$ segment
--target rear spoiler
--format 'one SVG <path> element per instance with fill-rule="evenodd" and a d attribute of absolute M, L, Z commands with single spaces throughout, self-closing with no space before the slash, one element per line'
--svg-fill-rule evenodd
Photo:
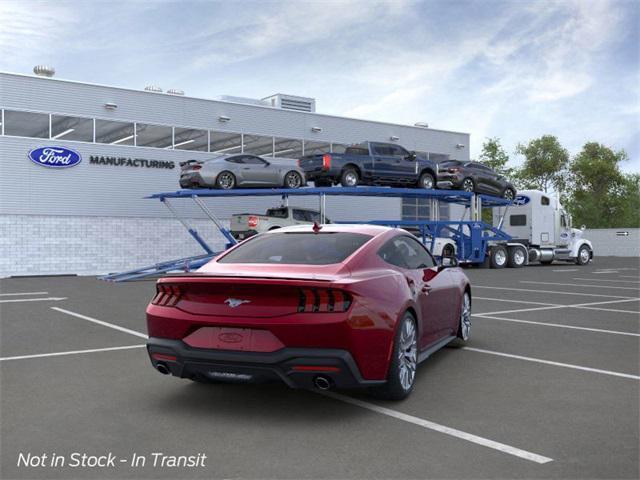
<path fill-rule="evenodd" d="M 267 285 L 276 285 L 300 287 L 304 285 L 308 287 L 326 287 L 330 285 L 334 285 L 338 288 L 344 288 L 345 284 L 330 276 L 323 278 L 303 279 L 299 278 L 247 276 L 247 277 L 238 276 L 200 273 L 195 272 L 190 274 L 181 273 L 169 274 L 159 279 L 157 283 L 162 284 L 186 283 L 225 284 L 234 283 L 234 284 Z"/>
<path fill-rule="evenodd" d="M 187 166 L 191 164 L 194 164 L 203 163 L 203 162 L 196 160 L 192 160 L 194 159 L 183 162 L 180 162 L 179 165 L 181 167 Z"/>

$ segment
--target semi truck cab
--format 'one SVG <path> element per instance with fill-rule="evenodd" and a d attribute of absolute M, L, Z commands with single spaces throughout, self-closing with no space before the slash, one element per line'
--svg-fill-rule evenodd
<path fill-rule="evenodd" d="M 561 204 L 558 198 L 536 190 L 526 190 L 519 192 L 512 204 L 504 209 L 494 209 L 493 216 L 493 226 L 501 228 L 512 237 L 509 246 L 520 245 L 527 249 L 528 255 L 528 262 L 539 262 L 543 264 L 548 264 L 555 260 L 575 262 L 582 265 L 590 262 L 593 258 L 593 248 L 590 241 L 583 238 L 584 226 L 580 229 L 573 228 L 571 217 Z"/>

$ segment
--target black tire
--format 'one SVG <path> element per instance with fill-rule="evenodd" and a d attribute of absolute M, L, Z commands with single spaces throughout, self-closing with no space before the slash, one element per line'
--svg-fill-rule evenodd
<path fill-rule="evenodd" d="M 418 344 L 418 333 L 416 321 L 410 313 L 406 312 L 398 326 L 394 340 L 393 351 L 386 382 L 385 384 L 378 387 L 374 387 L 370 389 L 370 393 L 377 398 L 392 400 L 401 400 L 407 397 L 413 390 L 415 383 L 415 368 L 417 368 Z M 415 348 L 408 349 L 402 354 L 401 340 L 407 324 L 410 324 L 415 334 L 415 342 L 411 342 Z M 403 377 L 403 371 L 407 372 L 407 358 L 415 358 L 412 361 L 414 368 L 410 375 L 410 381 L 407 382 L 401 378 L 407 379 L 409 377 Z"/>
<path fill-rule="evenodd" d="M 520 268 L 526 265 L 527 261 L 527 251 L 522 247 L 518 246 L 508 247 L 508 257 L 507 266 L 510 268 Z"/>
<path fill-rule="evenodd" d="M 472 178 L 468 177 L 462 181 L 461 186 L 461 190 L 469 192 L 475 192 L 475 183 Z"/>
<path fill-rule="evenodd" d="M 455 248 L 450 244 L 446 244 L 443 248 L 442 252 L 442 256 L 443 258 L 456 256 L 455 255 Z"/>
<path fill-rule="evenodd" d="M 436 184 L 434 176 L 430 173 L 429 172 L 425 172 L 421 174 L 421 175 L 418 182 L 418 188 L 429 189 L 434 189 L 436 188 Z"/>
<path fill-rule="evenodd" d="M 286 173 L 284 177 L 284 188 L 296 189 L 301 187 L 303 183 L 302 175 L 296 171 L 293 170 Z"/>
<path fill-rule="evenodd" d="M 506 266 L 508 257 L 507 249 L 501 245 L 496 245 L 491 248 L 490 263 L 490 267 L 494 269 L 504 268 Z"/>
<path fill-rule="evenodd" d="M 591 251 L 587 245 L 583 245 L 578 249 L 578 254 L 576 258 L 576 264 L 581 266 L 584 265 L 588 264 L 591 258 Z"/>
<path fill-rule="evenodd" d="M 360 179 L 358 173 L 354 168 L 348 167 L 343 170 L 341 175 L 340 182 L 343 187 L 354 187 L 358 185 Z"/>
<path fill-rule="evenodd" d="M 509 187 L 504 190 L 503 195 L 502 195 L 504 199 L 513 201 L 515 198 L 515 192 L 511 187 L 510 189 Z"/>
<path fill-rule="evenodd" d="M 461 302 L 458 329 L 456 335 L 457 339 L 456 343 L 459 345 L 463 345 L 469 340 L 471 331 L 471 304 L 472 306 L 471 297 L 469 291 L 465 291 L 461 300 Z"/>
<path fill-rule="evenodd" d="M 234 174 L 228 171 L 224 171 L 217 175 L 216 182 L 216 187 L 220 189 L 233 189 L 236 185 L 236 178 Z"/>

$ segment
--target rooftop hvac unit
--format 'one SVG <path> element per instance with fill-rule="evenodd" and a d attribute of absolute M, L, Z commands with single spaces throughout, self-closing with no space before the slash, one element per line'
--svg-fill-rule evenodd
<path fill-rule="evenodd" d="M 169 94 L 174 95 L 184 96 L 184 91 L 179 89 L 170 89 L 165 93 Z"/>
<path fill-rule="evenodd" d="M 160 93 L 163 91 L 162 88 L 159 87 L 154 85 L 149 85 L 144 88 L 145 91 Z"/>
<path fill-rule="evenodd" d="M 42 65 L 38 65 L 33 68 L 33 70 L 34 74 L 39 76 L 48 77 L 53 77 L 55 74 L 55 68 L 50 66 Z"/>
<path fill-rule="evenodd" d="M 307 97 L 302 97 L 283 94 L 276 94 L 265 98 L 261 100 L 268 103 L 270 106 L 283 109 L 305 112 L 315 112 L 315 99 Z"/>

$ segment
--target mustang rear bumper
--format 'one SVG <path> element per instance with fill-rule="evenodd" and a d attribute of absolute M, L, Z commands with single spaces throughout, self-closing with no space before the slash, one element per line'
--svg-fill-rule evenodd
<path fill-rule="evenodd" d="M 355 362 L 348 351 L 339 349 L 293 348 L 285 348 L 269 353 L 193 348 L 178 340 L 151 337 L 146 345 L 154 369 L 165 369 L 172 375 L 183 378 L 199 378 L 232 382 L 241 382 L 258 383 L 280 380 L 292 388 L 313 388 L 315 379 L 320 376 L 326 378 L 332 387 L 343 389 L 368 387 L 383 384 L 384 381 L 363 379 Z"/>

